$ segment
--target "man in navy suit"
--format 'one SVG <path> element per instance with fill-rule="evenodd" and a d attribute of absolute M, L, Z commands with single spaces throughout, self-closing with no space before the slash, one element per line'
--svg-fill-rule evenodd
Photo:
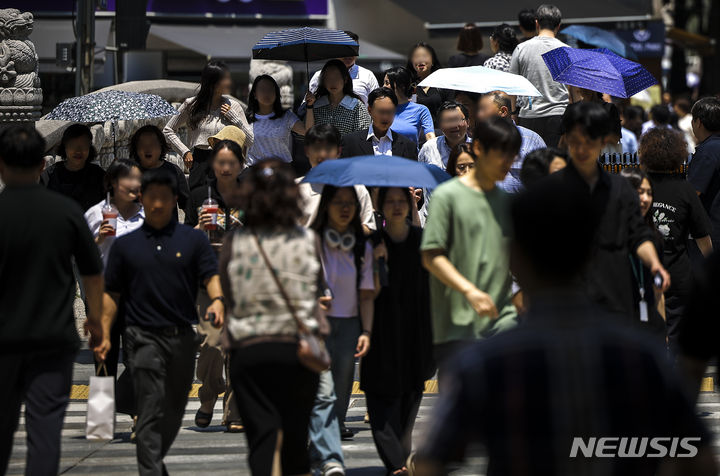
<path fill-rule="evenodd" d="M 362 130 L 346 135 L 343 139 L 342 150 L 341 154 L 343 158 L 368 155 L 389 155 L 402 157 L 417 161 L 417 146 L 414 142 L 390 129 L 393 122 L 398 101 L 396 95 L 391 89 L 382 87 L 373 90 L 368 97 L 368 110 L 372 120 L 372 125 L 366 130 Z"/>

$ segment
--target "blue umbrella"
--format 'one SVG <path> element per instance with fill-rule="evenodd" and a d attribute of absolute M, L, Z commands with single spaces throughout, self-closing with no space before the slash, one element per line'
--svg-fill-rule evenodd
<path fill-rule="evenodd" d="M 578 49 L 567 47 L 560 47 L 543 54 L 542 56 L 554 80 L 560 83 L 609 94 L 616 97 L 627 98 L 659 82 L 640 64 L 621 57 L 605 49 L 590 50 Z"/>
<path fill-rule="evenodd" d="M 587 44 L 601 48 L 605 48 L 613 52 L 626 58 L 637 59 L 637 55 L 632 47 L 613 32 L 596 27 L 583 25 L 570 25 L 559 32 L 577 39 Z"/>
<path fill-rule="evenodd" d="M 412 187 L 433 189 L 442 182 L 451 178 L 448 174 L 435 166 L 418 162 L 400 157 L 388 156 L 358 156 L 351 158 L 325 161 L 310 170 L 303 181 L 309 183 L 317 183 L 342 187 L 357 185 L 364 185 L 374 187 Z"/>
<path fill-rule="evenodd" d="M 358 56 L 358 43 L 343 31 L 339 30 L 322 29 L 306 27 L 267 33 L 252 49 L 253 59 L 300 61 L 306 62 L 306 72 L 309 80 L 309 68 L 308 63 L 312 61 L 353 56 Z"/>

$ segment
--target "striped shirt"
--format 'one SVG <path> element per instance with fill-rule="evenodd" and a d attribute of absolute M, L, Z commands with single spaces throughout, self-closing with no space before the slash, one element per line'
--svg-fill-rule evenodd
<path fill-rule="evenodd" d="M 251 125 L 254 138 L 254 142 L 248 153 L 247 166 L 251 166 L 255 163 L 267 158 L 279 158 L 286 162 L 292 162 L 291 143 L 291 131 L 293 127 L 300 120 L 293 112 L 288 110 L 280 118 L 274 119 L 275 113 L 267 115 L 254 114 L 256 119 Z"/>
<path fill-rule="evenodd" d="M 575 459 L 569 457 L 575 436 L 585 439 L 607 437 L 700 437 L 706 446 L 710 441 L 710 435 L 695 414 L 693 405 L 687 397 L 663 350 L 645 334 L 626 325 L 621 327 L 610 315 L 602 315 L 581 298 L 569 294 L 550 298 L 532 300 L 533 307 L 523 324 L 514 329 L 468 347 L 461 351 L 447 367 L 441 396 L 431 423 L 429 436 L 418 452 L 419 458 L 444 463 L 461 458 L 469 443 L 474 441 L 484 444 L 489 458 L 487 475 L 608 475 L 615 474 L 654 475 L 660 458 L 588 458 L 579 450 Z"/>

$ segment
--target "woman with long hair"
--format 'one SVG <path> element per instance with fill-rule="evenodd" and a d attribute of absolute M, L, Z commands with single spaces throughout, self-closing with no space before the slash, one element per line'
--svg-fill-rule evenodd
<path fill-rule="evenodd" d="M 268 159 L 250 168 L 244 177 L 238 199 L 244 211 L 245 226 L 227 235 L 220 259 L 221 279 L 229 310 L 224 330 L 225 348 L 229 355 L 229 375 L 246 432 L 249 467 L 253 475 L 283 474 L 310 475 L 310 466 L 307 443 L 310 414 L 318 388 L 318 374 L 304 366 L 298 358 L 298 325 L 293 314 L 311 331 L 317 332 L 319 325 L 316 315 L 322 274 L 315 233 L 297 224 L 301 216 L 298 188 L 292 166 L 277 159 Z"/>
<path fill-rule="evenodd" d="M 427 107 L 432 115 L 433 121 L 436 125 L 436 114 L 438 109 L 444 102 L 454 100 L 454 92 L 451 90 L 432 87 L 418 87 L 419 83 L 432 73 L 442 67 L 434 48 L 430 45 L 424 42 L 420 42 L 413 46 L 409 53 L 406 68 L 413 76 L 413 82 L 415 86 L 416 102 Z"/>
<path fill-rule="evenodd" d="M 417 143 L 426 141 L 435 137 L 433 116 L 426 106 L 410 101 L 413 88 L 412 75 L 405 67 L 394 67 L 385 72 L 383 86 L 395 91 L 398 101 L 394 120 L 391 126 L 392 130 L 407 137 Z"/>
<path fill-rule="evenodd" d="M 708 256 L 713 250 L 710 234 L 711 228 L 708 216 L 694 188 L 681 173 L 681 167 L 687 156 L 687 145 L 682 134 L 676 130 L 664 128 L 654 128 L 645 133 L 641 139 L 638 153 L 641 167 L 647 174 L 653 186 L 653 197 L 650 212 L 656 226 L 663 238 L 663 263 L 672 277 L 670 289 L 665 293 L 668 340 L 671 351 L 676 351 L 678 327 L 684 316 L 688 299 L 693 286 L 693 274 L 687 248 L 688 236 L 692 236 L 703 255 Z"/>
<path fill-rule="evenodd" d="M 281 102 L 280 88 L 272 76 L 264 74 L 256 77 L 252 85 L 248 98 L 247 119 L 253 129 L 253 145 L 249 148 L 247 156 L 247 166 L 251 165 L 266 158 L 279 158 L 286 162 L 292 162 L 291 144 L 292 144 L 291 132 L 301 135 L 305 135 L 305 126 L 292 111 L 283 109 Z"/>
<path fill-rule="evenodd" d="M 217 61 L 210 61 L 202 71 L 199 91 L 197 95 L 186 100 L 179 109 L 179 114 L 172 116 L 163 130 L 169 144 L 183 159 L 186 167 L 190 173 L 190 188 L 204 184 L 207 179 L 207 162 L 211 154 L 207 139 L 214 135 L 227 125 L 236 125 L 246 134 L 246 147 L 252 146 L 253 136 L 252 129 L 248 123 L 241 104 L 229 96 L 232 90 L 232 82 L 229 69 L 224 63 Z M 177 133 L 182 126 L 187 126 L 187 144 L 180 139 Z"/>
<path fill-rule="evenodd" d="M 330 124 L 336 127 L 340 132 L 342 136 L 360 130 L 367 130 L 372 123 L 367 108 L 357 94 L 353 92 L 353 82 L 343 62 L 336 59 L 327 62 L 321 70 L 319 85 L 315 94 L 308 92 L 305 97 L 307 110 L 305 125 L 306 131 L 315 125 Z"/>
<path fill-rule="evenodd" d="M 510 61 L 514 50 L 518 43 L 514 27 L 504 23 L 496 27 L 493 31 L 490 37 L 491 50 L 493 51 L 494 55 L 486 60 L 482 66 L 493 69 L 508 72 L 510 68 Z"/>
<path fill-rule="evenodd" d="M 369 349 L 373 323 L 373 313 L 375 290 L 373 268 L 373 250 L 365 235 L 360 219 L 360 207 L 357 194 L 354 187 L 339 188 L 327 185 L 323 189 L 317 215 L 311 227 L 320 238 L 320 253 L 328 285 L 333 297 L 328 316 L 331 332 L 327 340 L 327 347 L 332 360 L 331 372 L 333 377 L 337 397 L 335 409 L 343 439 L 352 438 L 353 433 L 344 425 L 353 383 L 355 359 L 364 357 Z"/>
<path fill-rule="evenodd" d="M 384 219 L 384 228 L 380 233 L 380 243 L 374 250 L 375 259 L 384 258 L 387 264 L 388 280 L 386 287 L 376 283 L 379 292 L 374 303 L 375 315 L 369 353 L 361 360 L 360 387 L 365 393 L 371 428 L 376 447 L 389 475 L 407 475 L 406 461 L 412 449 L 411 441 L 412 431 L 426 381 L 434 372 L 429 295 L 429 277 L 421 262 L 420 246 L 422 230 L 409 224 L 410 211 L 416 207 L 409 188 L 380 188 L 378 195 L 377 207 Z"/>
<path fill-rule="evenodd" d="M 456 146 L 451 152 L 449 156 L 446 171 L 451 177 L 462 176 L 474 169 L 474 158 L 471 149 L 470 144 L 462 143 Z"/>
<path fill-rule="evenodd" d="M 61 140 L 56 152 L 62 160 L 46 168 L 41 175 L 40 182 L 49 189 L 67 196 L 73 199 L 86 211 L 105 196 L 104 181 L 105 172 L 99 165 L 92 163 L 98 155 L 92 143 L 93 138 L 90 128 L 83 124 L 72 124 L 64 130 Z"/>

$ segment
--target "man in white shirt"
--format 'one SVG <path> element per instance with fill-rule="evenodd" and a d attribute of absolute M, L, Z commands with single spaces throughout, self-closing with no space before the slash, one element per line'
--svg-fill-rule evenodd
<path fill-rule="evenodd" d="M 441 105 L 437 112 L 437 116 L 438 123 L 443 135 L 426 141 L 422 147 L 418 155 L 418 161 L 434 165 L 444 170 L 446 169 L 450 154 L 457 145 L 470 141 L 468 134 L 468 125 L 469 121 L 468 110 L 464 105 L 454 101 L 447 101 Z"/>
<path fill-rule="evenodd" d="M 524 76 L 538 89 L 542 96 L 530 98 L 524 103 L 519 113 L 519 124 L 538 133 L 548 146 L 557 147 L 561 134 L 561 119 L 569 102 L 569 92 L 568 87 L 553 80 L 552 76 L 541 55 L 553 49 L 569 46 L 556 38 L 557 33 L 560 27 L 562 16 L 560 11 L 555 5 L 541 5 L 536 11 L 536 25 L 538 32 L 537 36 L 519 44 L 514 51 L 511 59 L 510 72 Z"/>
<path fill-rule="evenodd" d="M 341 146 L 341 139 L 340 134 L 334 126 L 327 124 L 313 126 L 305 135 L 305 152 L 312 168 L 326 160 L 334 160 L 340 158 Z M 297 178 L 302 205 L 303 214 L 301 225 L 309 227 L 316 217 L 323 188 L 322 184 L 301 183 L 304 177 Z M 376 228 L 371 198 L 367 190 L 364 186 L 359 185 L 355 187 L 360 205 L 360 219 L 367 234 Z"/>
<path fill-rule="evenodd" d="M 374 74 L 369 70 L 356 64 L 356 56 L 338 58 L 346 65 L 353 82 L 353 90 L 362 100 L 366 105 L 368 101 L 368 94 L 379 87 L 377 80 Z M 310 91 L 314 93 L 317 89 L 319 83 L 320 71 L 314 73 L 309 85 Z M 359 43 L 359 39 L 358 35 L 351 31 L 345 30 L 346 34 Z"/>
<path fill-rule="evenodd" d="M 342 158 L 371 155 L 398 156 L 417 161 L 417 146 L 415 142 L 400 134 L 390 129 L 394 121 L 398 101 L 394 92 L 388 88 L 377 88 L 368 96 L 368 111 L 372 121 L 370 127 L 345 135 L 342 139 Z"/>

